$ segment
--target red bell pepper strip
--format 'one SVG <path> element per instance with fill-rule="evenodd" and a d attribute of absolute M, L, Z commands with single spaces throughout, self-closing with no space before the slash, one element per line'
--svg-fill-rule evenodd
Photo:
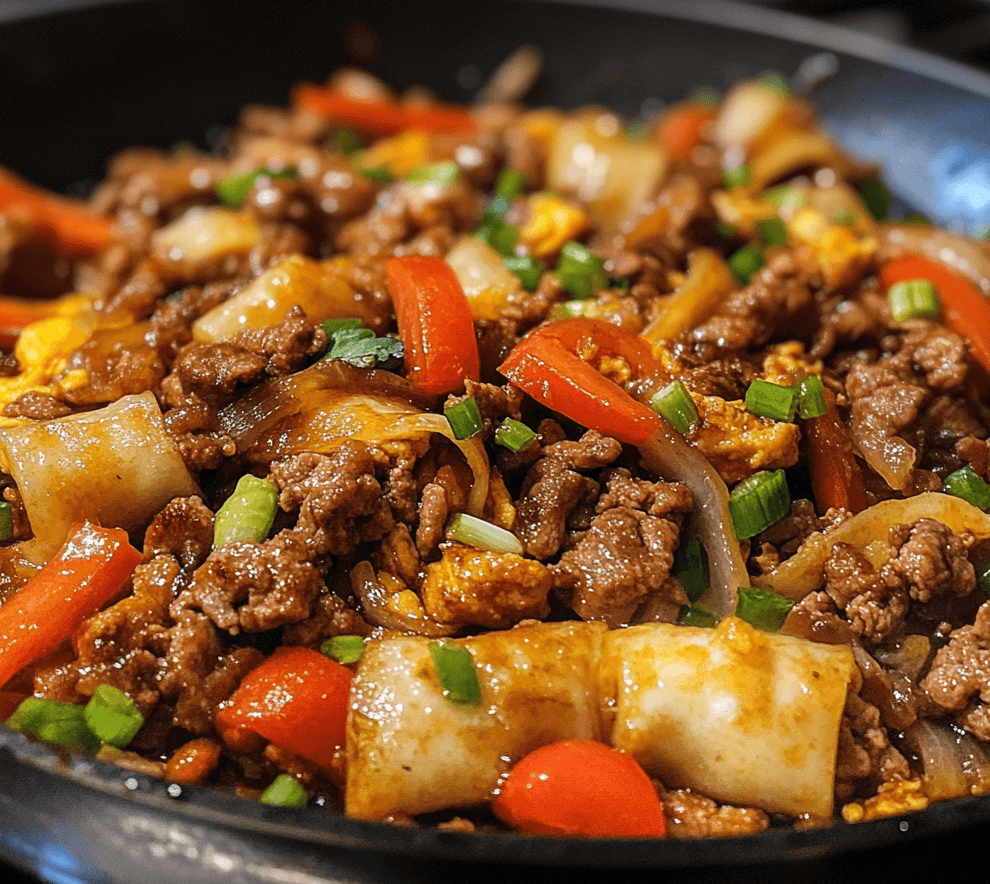
<path fill-rule="evenodd" d="M 908 255 L 885 262 L 878 275 L 882 285 L 887 288 L 898 282 L 915 279 L 927 279 L 935 285 L 942 308 L 942 320 L 947 327 L 969 340 L 974 357 L 990 373 L 990 302 L 969 280 L 940 263 L 919 255 Z"/>
<path fill-rule="evenodd" d="M 587 427 L 626 443 L 637 445 L 644 443 L 660 426 L 661 418 L 647 406 L 637 400 L 583 359 L 578 352 L 596 358 L 608 356 L 625 360 L 635 377 L 646 377 L 655 363 L 649 343 L 633 333 L 601 320 L 575 318 L 540 326 L 524 336 L 498 369 L 509 381 L 552 409 Z"/>
<path fill-rule="evenodd" d="M 301 647 L 281 647 L 246 676 L 232 696 L 214 716 L 218 732 L 243 728 L 258 734 L 272 744 L 308 759 L 325 768 L 332 768 L 336 749 L 344 744 L 352 673 L 348 668 L 313 650 Z"/>
<path fill-rule="evenodd" d="M 700 144 L 705 129 L 715 117 L 717 111 L 711 106 L 688 101 L 676 106 L 663 116 L 656 131 L 656 138 L 672 158 L 681 161 L 688 161 L 694 147 Z"/>
<path fill-rule="evenodd" d="M 66 252 L 72 255 L 86 255 L 98 250 L 110 241 L 114 224 L 112 220 L 89 211 L 79 202 L 58 196 L 27 183 L 7 170 L 0 168 L 0 211 L 18 210 L 34 225 L 51 233 Z"/>
<path fill-rule="evenodd" d="M 0 607 L 0 688 L 24 667 L 50 653 L 73 634 L 82 621 L 96 612 L 119 593 L 141 559 L 141 554 L 129 544 L 127 533 L 120 529 L 108 529 L 87 522 L 74 530 L 56 555 L 32 578 Z"/>
<path fill-rule="evenodd" d="M 0 295 L 0 347 L 8 349 L 14 346 L 18 337 L 26 326 L 47 316 L 51 315 L 50 302 L 23 300 Z"/>
<path fill-rule="evenodd" d="M 396 134 L 408 129 L 416 129 L 439 133 L 471 132 L 477 128 L 477 121 L 466 107 L 447 104 L 414 105 L 388 100 L 367 100 L 354 98 L 339 90 L 323 88 L 302 82 L 291 91 L 293 104 L 374 138 Z"/>
<path fill-rule="evenodd" d="M 666 822 L 662 805 L 650 779 L 633 757 L 602 743 L 588 740 L 571 740 L 540 747 L 521 759 L 511 770 L 492 802 L 492 809 L 498 819 L 526 833 L 597 837 L 663 837 L 666 833 Z"/>
<path fill-rule="evenodd" d="M 835 395 L 830 389 L 824 388 L 824 394 L 827 408 L 826 415 L 806 420 L 804 429 L 808 447 L 808 460 L 811 483 L 819 514 L 823 515 L 831 508 L 843 508 L 854 514 L 863 511 L 868 504 L 862 473 L 856 460 L 854 446 L 839 413 Z"/>
<path fill-rule="evenodd" d="M 466 379 L 480 380 L 480 361 L 470 305 L 461 285 L 451 267 L 440 257 L 411 255 L 389 259 L 385 264 L 386 278 L 397 317 L 399 337 L 404 346 L 407 377 L 428 394 L 439 395 L 454 392 L 460 389 Z"/>

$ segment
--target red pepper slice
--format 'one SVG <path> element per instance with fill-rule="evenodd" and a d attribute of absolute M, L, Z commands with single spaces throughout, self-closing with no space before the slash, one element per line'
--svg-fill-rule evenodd
<path fill-rule="evenodd" d="M 527 833 L 599 837 L 663 837 L 666 833 L 666 819 L 656 791 L 647 775 L 632 756 L 599 742 L 574 739 L 540 747 L 515 764 L 491 805 L 498 819 Z"/>
<path fill-rule="evenodd" d="M 715 109 L 709 105 L 687 102 L 676 106 L 663 116 L 656 131 L 656 138 L 672 158 L 682 161 L 688 160 L 694 147 L 700 144 L 705 129 L 714 119 L 716 115 Z"/>
<path fill-rule="evenodd" d="M 898 282 L 915 279 L 927 279 L 936 286 L 942 308 L 942 321 L 949 328 L 969 340 L 974 357 L 990 373 L 990 301 L 966 278 L 940 263 L 919 255 L 912 254 L 891 260 L 884 264 L 879 273 L 879 278 L 885 289 Z"/>
<path fill-rule="evenodd" d="M 827 408 L 826 415 L 806 420 L 804 428 L 808 446 L 808 460 L 811 483 L 819 514 L 824 515 L 830 507 L 843 508 L 854 514 L 866 509 L 867 501 L 862 473 L 856 460 L 854 446 L 839 413 L 835 395 L 830 389 L 825 388 L 824 393 Z"/>
<path fill-rule="evenodd" d="M 111 237 L 114 223 L 111 219 L 92 213 L 79 202 L 53 194 L 26 182 L 4 169 L 0 169 L 0 211 L 15 209 L 26 216 L 32 224 L 51 233 L 65 250 L 72 255 L 85 255 L 96 251 L 108 243 Z"/>
<path fill-rule="evenodd" d="M 104 528 L 87 522 L 74 530 L 56 555 L 32 578 L 0 608 L 0 687 L 24 667 L 50 653 L 73 634 L 79 625 L 117 595 L 141 559 L 141 553 L 130 545 L 125 530 Z"/>
<path fill-rule="evenodd" d="M 295 105 L 354 129 L 371 137 L 380 137 L 396 134 L 408 129 L 417 129 L 432 132 L 469 132 L 477 129 L 477 122 L 468 109 L 462 106 L 445 104 L 411 105 L 393 101 L 356 99 L 340 91 L 304 83 L 296 86 L 292 93 L 292 100 Z"/>
<path fill-rule="evenodd" d="M 308 759 L 325 768 L 332 768 L 336 749 L 344 744 L 352 673 L 348 668 L 313 650 L 301 647 L 281 647 L 245 677 L 230 699 L 215 715 L 215 724 L 220 731 L 244 728 L 254 732 L 273 744 Z"/>
<path fill-rule="evenodd" d="M 514 384 L 545 405 L 587 427 L 626 443 L 640 445 L 648 439 L 660 425 L 661 418 L 647 406 L 634 398 L 577 354 L 581 353 L 596 359 L 607 357 L 625 360 L 635 377 L 643 378 L 657 368 L 649 343 L 634 333 L 602 320 L 575 318 L 560 321 L 536 328 L 520 341 L 498 370 Z"/>
<path fill-rule="evenodd" d="M 480 380 L 480 362 L 470 304 L 453 270 L 441 257 L 411 255 L 388 259 L 385 266 L 386 278 L 397 317 L 399 336 L 404 346 L 407 377 L 427 393 L 437 395 L 454 392 L 460 389 L 466 379 Z"/>

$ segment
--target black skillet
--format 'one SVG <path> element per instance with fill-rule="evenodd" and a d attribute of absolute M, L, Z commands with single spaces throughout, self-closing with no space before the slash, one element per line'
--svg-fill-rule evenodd
<path fill-rule="evenodd" d="M 449 100 L 465 100 L 512 49 L 529 42 L 543 50 L 546 69 L 528 100 L 570 107 L 592 102 L 608 105 L 631 117 L 704 86 L 724 88 L 740 78 L 772 69 L 807 82 L 828 75 L 810 94 L 830 130 L 860 156 L 887 166 L 887 180 L 904 201 L 942 223 L 976 232 L 990 220 L 990 78 L 936 59 L 800 18 L 727 3 L 691 4 L 643 0 L 540 2 L 423 0 L 398 6 L 347 0 L 274 4 L 184 1 L 7 0 L 0 7 L 0 162 L 49 187 L 80 190 L 101 177 L 107 156 L 131 144 L 215 143 L 245 102 L 285 103 L 290 85 L 301 79 L 319 81 L 339 65 L 360 60 L 397 88 L 422 83 Z M 67 759 L 0 726 L 0 860 L 52 882 L 315 882 L 532 881 L 563 875 L 579 880 L 767 881 L 793 876 L 807 881 L 863 880 L 872 875 L 912 877 L 933 853 L 952 868 L 980 859 L 990 814 L 990 797 L 952 801 L 911 816 L 802 832 L 782 827 L 754 837 L 701 842 L 645 842 L 527 838 L 509 834 L 473 835 L 357 822 L 314 809 L 272 809 L 210 789 L 178 787 L 82 757 Z"/>

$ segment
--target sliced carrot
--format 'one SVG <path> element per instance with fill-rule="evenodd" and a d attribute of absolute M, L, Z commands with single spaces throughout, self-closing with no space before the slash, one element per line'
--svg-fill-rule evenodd
<path fill-rule="evenodd" d="M 808 447 L 808 459 L 811 482 L 818 512 L 823 515 L 830 508 L 843 508 L 855 514 L 866 508 L 867 502 L 862 472 L 855 458 L 855 448 L 839 413 L 835 394 L 826 387 L 824 391 L 827 408 L 826 415 L 805 421 L 805 435 Z"/>
<path fill-rule="evenodd" d="M 714 108 L 708 105 L 691 102 L 678 104 L 662 117 L 656 132 L 656 138 L 673 159 L 684 161 L 688 160 L 694 147 L 700 144 L 705 130 L 715 117 L 716 112 Z"/>

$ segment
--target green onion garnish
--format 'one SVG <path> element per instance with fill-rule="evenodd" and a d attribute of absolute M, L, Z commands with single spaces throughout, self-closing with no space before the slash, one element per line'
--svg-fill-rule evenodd
<path fill-rule="evenodd" d="M 385 336 L 377 338 L 372 330 L 365 328 L 344 327 L 329 334 L 330 347 L 323 360 L 339 360 L 359 368 L 376 368 L 388 371 L 397 371 L 402 365 L 404 357 L 404 348 L 402 342 L 395 338 Z"/>
<path fill-rule="evenodd" d="M 337 128 L 333 134 L 333 140 L 339 151 L 345 156 L 349 156 L 355 153 L 361 149 L 363 145 L 360 135 L 353 130 L 345 128 Z"/>
<path fill-rule="evenodd" d="M 780 469 L 772 472 L 759 472 L 739 483 L 732 491 L 729 497 L 729 509 L 736 537 L 741 540 L 754 536 L 777 522 L 790 511 L 790 497 L 784 471 Z"/>
<path fill-rule="evenodd" d="M 656 393 L 649 401 L 649 407 L 664 418 L 674 429 L 683 434 L 689 432 L 699 419 L 698 411 L 691 395 L 681 382 L 675 380 Z"/>
<path fill-rule="evenodd" d="M 448 160 L 415 169 L 407 174 L 406 181 L 417 186 L 432 185 L 439 187 L 445 187 L 451 185 L 461 177 L 461 169 L 454 160 Z"/>
<path fill-rule="evenodd" d="M 990 594 L 990 559 L 987 562 L 977 565 L 975 569 L 978 585 L 988 594 Z"/>
<path fill-rule="evenodd" d="M 481 415 L 476 400 L 469 396 L 458 403 L 446 409 L 444 413 L 456 439 L 461 440 L 471 438 L 481 433 L 483 426 Z"/>
<path fill-rule="evenodd" d="M 897 282 L 888 289 L 888 300 L 893 320 L 899 322 L 914 319 L 933 318 L 939 314 L 941 307 L 936 287 L 928 279 L 914 279 Z"/>
<path fill-rule="evenodd" d="M 798 414 L 803 419 L 817 418 L 823 416 L 827 413 L 827 405 L 824 393 L 824 386 L 819 375 L 808 375 L 801 379 L 796 386 L 798 401 Z"/>
<path fill-rule="evenodd" d="M 296 179 L 298 177 L 296 169 L 291 167 L 278 171 L 272 171 L 265 168 L 260 168 L 243 174 L 226 176 L 218 181 L 215 188 L 215 193 L 219 201 L 224 205 L 230 208 L 237 209 L 241 208 L 249 192 L 258 180 Z"/>
<path fill-rule="evenodd" d="M 266 538 L 273 524 L 278 500 L 278 491 L 271 481 L 247 474 L 240 478 L 233 493 L 218 510 L 215 519 L 214 544 L 217 549 L 235 541 L 259 543 Z"/>
<path fill-rule="evenodd" d="M 769 218 L 762 218 L 757 221 L 757 233 L 760 240 L 765 246 L 782 246 L 787 244 L 787 231 L 786 226 L 780 217 L 774 216 Z"/>
<path fill-rule="evenodd" d="M 745 400 L 745 409 L 752 414 L 778 421 L 791 421 L 797 412 L 799 404 L 797 392 L 794 387 L 782 385 L 756 378 L 747 389 Z"/>
<path fill-rule="evenodd" d="M 352 664 L 358 662 L 363 654 L 365 647 L 365 640 L 360 635 L 338 635 L 325 640 L 320 647 L 320 652 L 324 655 L 343 664 Z"/>
<path fill-rule="evenodd" d="M 284 773 L 277 776 L 267 789 L 260 796 L 259 801 L 264 804 L 283 807 L 305 807 L 308 802 L 308 796 L 304 788 L 295 777 Z"/>
<path fill-rule="evenodd" d="M 971 465 L 967 465 L 949 475 L 943 480 L 943 490 L 947 493 L 960 498 L 984 511 L 990 510 L 990 485 L 977 474 Z"/>
<path fill-rule="evenodd" d="M 585 299 L 579 299 L 555 303 L 551 308 L 550 313 L 550 318 L 554 320 L 568 319 L 585 315 L 596 302 Z"/>
<path fill-rule="evenodd" d="M 99 751 L 100 741 L 86 723 L 84 706 L 33 697 L 27 697 L 22 701 L 6 723 L 13 730 L 21 732 L 45 742 L 61 746 L 72 751 L 94 754 Z"/>
<path fill-rule="evenodd" d="M 760 76 L 756 81 L 766 88 L 781 95 L 786 96 L 790 96 L 790 88 L 788 83 L 779 73 L 770 71 Z"/>
<path fill-rule="evenodd" d="M 86 723 L 93 734 L 103 742 L 119 748 L 125 748 L 139 731 L 144 722 L 144 717 L 130 698 L 122 691 L 108 684 L 101 684 L 96 689 L 84 708 L 84 716 Z"/>
<path fill-rule="evenodd" d="M 850 225 L 854 224 L 856 219 L 854 214 L 848 209 L 841 209 L 832 213 L 831 218 L 833 222 L 845 225 Z"/>
<path fill-rule="evenodd" d="M 522 171 L 512 168 L 507 168 L 502 170 L 497 179 L 494 192 L 496 197 L 510 201 L 514 199 L 523 192 L 526 184 L 526 176 Z"/>
<path fill-rule="evenodd" d="M 731 190 L 748 184 L 752 178 L 750 167 L 745 163 L 730 169 L 723 170 L 722 177 L 725 188 Z"/>
<path fill-rule="evenodd" d="M 764 264 L 764 258 L 761 247 L 755 243 L 749 243 L 730 255 L 727 262 L 730 270 L 738 282 L 745 286 L 749 284 L 756 273 Z"/>
<path fill-rule="evenodd" d="M 571 241 L 563 245 L 557 267 L 557 276 L 566 291 L 577 298 L 591 298 L 600 290 L 608 286 L 609 276 L 601 259 L 585 246 L 575 241 Z"/>
<path fill-rule="evenodd" d="M 445 533 L 447 538 L 476 548 L 494 552 L 511 553 L 522 556 L 523 548 L 518 538 L 509 531 L 479 518 L 462 513 L 456 513 L 449 518 Z"/>
<path fill-rule="evenodd" d="M 764 191 L 761 198 L 765 202 L 769 203 L 785 214 L 796 210 L 806 204 L 806 200 L 800 189 L 794 185 L 785 183 L 770 188 Z"/>
<path fill-rule="evenodd" d="M 736 234 L 736 228 L 727 222 L 720 221 L 716 225 L 717 232 L 727 238 L 735 238 Z"/>
<path fill-rule="evenodd" d="M 373 182 L 382 185 L 386 185 L 391 183 L 395 180 L 395 176 L 386 164 L 379 164 L 381 165 L 370 167 L 364 167 L 357 170 L 359 173 Z"/>
<path fill-rule="evenodd" d="M 878 179 L 874 178 L 860 185 L 858 190 L 865 206 L 875 220 L 882 221 L 887 217 L 891 201 L 891 195 L 889 191 Z"/>
<path fill-rule="evenodd" d="M 508 270 L 514 274 L 520 281 L 524 289 L 528 291 L 534 291 L 538 286 L 541 276 L 546 270 L 546 264 L 539 259 L 529 256 L 507 256 L 502 260 Z"/>
<path fill-rule="evenodd" d="M 429 648 L 443 694 L 447 701 L 456 706 L 465 707 L 481 706 L 482 701 L 481 689 L 473 659 L 468 649 L 446 640 L 430 642 Z"/>
<path fill-rule="evenodd" d="M 9 501 L 0 501 L 0 542 L 5 542 L 12 539 L 14 530 L 13 513 L 11 505 Z"/>
<path fill-rule="evenodd" d="M 678 617 L 677 622 L 683 625 L 705 628 L 714 628 L 717 624 L 717 618 L 709 612 L 697 606 L 692 605 L 683 607 Z"/>
<path fill-rule="evenodd" d="M 519 236 L 519 231 L 517 227 L 507 224 L 499 218 L 488 218 L 482 225 L 475 230 L 474 237 L 485 243 L 501 255 L 508 256 L 513 255 Z"/>
<path fill-rule="evenodd" d="M 758 629 L 768 632 L 778 632 L 788 613 L 794 605 L 794 601 L 766 589 L 755 587 L 739 587 L 735 615 Z"/>
<path fill-rule="evenodd" d="M 495 443 L 515 453 L 520 451 L 536 438 L 536 433 L 528 426 L 511 418 L 505 418 L 498 427 L 493 435 Z"/>
<path fill-rule="evenodd" d="M 691 602 L 696 602 L 704 593 L 708 586 L 708 571 L 707 556 L 704 546 L 698 538 L 691 538 L 685 543 L 681 543 L 676 550 L 672 572 L 682 585 Z"/>
<path fill-rule="evenodd" d="M 483 214 L 482 222 L 495 221 L 504 221 L 505 216 L 512 204 L 511 199 L 500 196 L 495 196 L 487 205 Z"/>

